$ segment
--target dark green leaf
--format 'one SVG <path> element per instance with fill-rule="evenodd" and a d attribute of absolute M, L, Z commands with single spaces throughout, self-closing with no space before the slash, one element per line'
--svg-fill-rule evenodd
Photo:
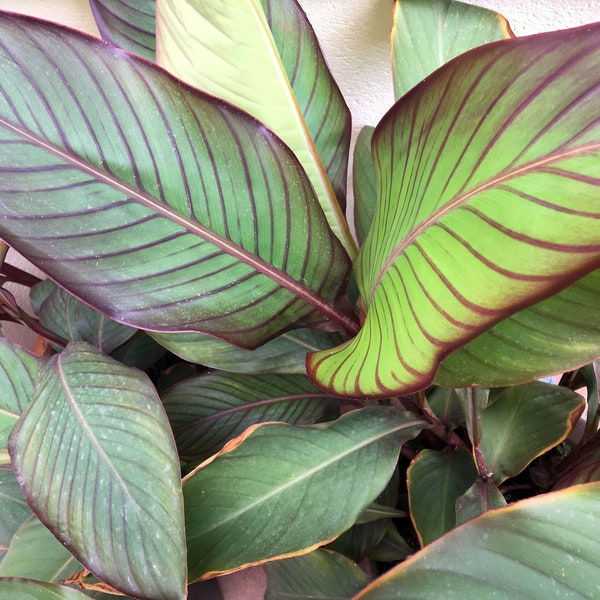
<path fill-rule="evenodd" d="M 573 455 L 569 455 L 560 467 L 560 478 L 553 489 L 557 490 L 571 486 L 596 481 L 600 481 L 600 433 L 596 431 L 596 435 L 585 446 L 582 451 Z"/>
<path fill-rule="evenodd" d="M 137 330 L 115 322 L 77 299 L 61 288 L 55 285 L 53 290 L 48 294 L 39 307 L 38 314 L 39 321 L 42 325 L 62 338 L 69 341 L 85 341 L 99 348 L 102 352 L 109 354 L 116 348 L 133 336 Z"/>
<path fill-rule="evenodd" d="M 411 464 L 407 476 L 411 517 L 422 547 L 430 543 L 455 527 L 457 522 L 455 505 L 457 500 L 473 483 L 478 474 L 470 452 L 461 447 L 453 449 L 449 448 L 440 452 L 428 449 L 422 450 Z"/>
<path fill-rule="evenodd" d="M 44 365 L 40 372 L 31 403 L 15 427 L 9 439 L 10 455 L 26 499 L 37 515 L 62 543 L 94 574 L 119 590 L 140 598 L 155 600 L 182 599 L 185 594 L 185 548 L 183 526 L 183 509 L 178 459 L 169 425 L 155 390 L 143 373 L 126 367 L 100 354 L 96 349 L 82 342 L 74 342 L 61 354 Z"/>
<path fill-rule="evenodd" d="M 403 395 L 430 385 L 441 361 L 453 351 L 506 318 L 539 303 L 597 269 L 600 258 L 600 112 L 600 24 L 574 29 L 500 41 L 474 49 L 446 64 L 397 102 L 375 129 L 373 147 L 379 198 L 376 215 L 355 267 L 365 319 L 360 333 L 351 341 L 334 350 L 308 356 L 309 375 L 320 385 L 335 394 L 377 396 Z M 526 337 L 542 353 L 555 334 L 553 323 L 565 316 L 564 305 Z M 480 365 L 472 371 L 464 370 L 453 387 L 484 385 L 486 372 Z M 597 353 L 600 330 L 594 326 L 594 355 L 580 354 L 577 344 L 568 347 L 569 361 L 589 362 Z M 570 313 L 566 321 L 577 321 L 571 333 L 575 339 L 582 323 L 588 326 L 588 314 Z M 527 364 L 511 373 L 513 384 L 531 375 Z M 558 370 L 552 358 L 546 365 L 548 374 Z M 511 338 L 518 345 L 520 337 Z"/>
<path fill-rule="evenodd" d="M 332 424 L 300 427 L 283 424 L 256 425 L 230 443 L 213 459 L 206 462 L 184 479 L 184 488 L 190 581 L 239 569 L 243 566 L 294 554 L 304 554 L 325 543 L 349 528 L 367 505 L 381 493 L 393 471 L 403 442 L 417 435 L 425 424 L 413 417 L 385 407 L 372 407 L 348 413 Z"/>
<path fill-rule="evenodd" d="M 537 381 L 525 385 L 512 387 L 492 392 L 493 401 L 484 411 L 479 424 L 481 433 L 480 447 L 489 472 L 493 473 L 493 479 L 498 484 L 522 471 L 532 460 L 555 446 L 565 439 L 580 416 L 584 408 L 584 399 L 578 394 L 566 388 Z"/>
<path fill-rule="evenodd" d="M 31 515 L 31 511 L 25 501 L 21 490 L 12 470 L 8 470 L 0 469 L 0 560 L 1 562 L 14 534 L 26 519 Z M 0 561 L 0 568 L 2 564 Z"/>
<path fill-rule="evenodd" d="M 595 435 L 598 430 L 600 422 L 600 360 L 595 360 L 592 363 L 581 368 L 580 372 L 586 384 L 587 392 L 586 396 L 587 402 L 586 424 L 582 442 L 584 445 Z"/>
<path fill-rule="evenodd" d="M 600 543 L 597 533 L 600 527 L 600 515 L 597 508 L 600 497 L 600 484 L 589 484 L 523 501 L 505 508 L 488 512 L 455 529 L 381 577 L 354 598 L 357 600 L 389 600 L 393 598 L 461 600 L 468 598 L 536 599 L 597 598 L 600 594 Z"/>
<path fill-rule="evenodd" d="M 408 544 L 405 539 L 401 536 L 393 522 L 390 522 L 387 530 L 384 536 L 377 545 L 369 551 L 368 556 L 371 559 L 380 562 L 398 562 L 406 558 L 413 553 L 413 549 Z"/>
<path fill-rule="evenodd" d="M 392 61 L 395 95 L 397 100 L 428 75 L 446 62 L 466 51 L 486 43 L 495 41 L 512 35 L 509 25 L 501 15 L 490 10 L 455 0 L 395 0 L 394 23 L 392 34 Z"/>
<path fill-rule="evenodd" d="M 461 524 L 484 513 L 485 511 L 506 506 L 506 501 L 493 480 L 492 478 L 484 482 L 481 478 L 477 478 L 472 486 L 461 496 L 456 500 L 456 507 L 457 525 Z"/>
<path fill-rule="evenodd" d="M 427 402 L 431 410 L 438 419 L 450 430 L 454 429 L 465 422 L 465 416 L 462 404 L 457 391 L 449 388 L 433 387 L 427 395 Z"/>
<path fill-rule="evenodd" d="M 331 305 L 344 284 L 349 265 L 348 257 L 330 230 L 308 180 L 290 150 L 259 123 L 229 105 L 187 87 L 145 61 L 60 27 L 7 14 L 0 20 L 0 235 L 71 293 L 117 321 L 153 331 L 201 331 L 214 334 L 245 347 L 253 347 L 298 324 L 306 325 L 326 322 L 353 330 L 355 324 Z"/>
<path fill-rule="evenodd" d="M 217 452 L 230 440 L 243 432 L 252 425 L 269 421 L 281 421 L 292 424 L 312 424 L 324 415 L 326 411 L 339 402 L 315 388 L 305 376 L 295 375 L 282 376 L 276 375 L 256 376 L 216 372 L 187 379 L 176 384 L 161 395 L 176 440 L 180 458 L 187 461 L 198 463 Z"/>
<path fill-rule="evenodd" d="M 156 4 L 155 0 L 90 0 L 90 5 L 97 25 L 101 35 L 104 40 L 114 45 L 144 57 L 150 60 L 155 60 L 155 20 Z"/>
<path fill-rule="evenodd" d="M 267 579 L 267 588 L 264 600 L 349 600 L 369 582 L 370 578 L 356 564 L 346 557 L 340 554 L 322 549 L 319 549 L 305 555 L 272 562 L 264 566 Z"/>
<path fill-rule="evenodd" d="M 7 553 L 0 566 L 0 577 L 18 577 L 42 580 L 47 582 L 56 583 L 69 577 L 83 568 L 73 556 L 33 514 L 21 526 L 15 533 L 12 539 Z"/>

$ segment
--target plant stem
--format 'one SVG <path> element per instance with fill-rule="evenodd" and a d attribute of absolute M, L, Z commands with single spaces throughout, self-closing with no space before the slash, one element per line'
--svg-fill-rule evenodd
<path fill-rule="evenodd" d="M 479 404 L 476 402 L 474 388 L 467 388 L 467 396 L 471 434 L 471 439 L 473 447 L 473 454 L 479 476 L 482 481 L 488 481 L 494 474 L 488 470 L 485 460 L 480 444 L 481 433 L 479 429 L 479 421 L 481 414 Z"/>

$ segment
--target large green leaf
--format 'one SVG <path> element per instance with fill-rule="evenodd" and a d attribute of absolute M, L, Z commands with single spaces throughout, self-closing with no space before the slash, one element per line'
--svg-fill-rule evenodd
<path fill-rule="evenodd" d="M 370 126 L 366 126 L 361 129 L 357 137 L 354 149 L 352 177 L 353 175 L 354 207 L 354 222 L 358 241 L 361 246 L 366 237 L 376 209 L 377 196 L 375 174 L 371 149 L 371 145 L 374 128 Z"/>
<path fill-rule="evenodd" d="M 9 440 L 9 451 L 21 486 L 27 501 L 41 520 L 54 534 L 90 571 L 114 587 L 135 597 L 160 600 L 184 598 L 186 577 L 182 495 L 179 474 L 179 463 L 169 425 L 155 390 L 143 372 L 121 366 L 84 342 L 73 342 L 63 353 L 44 365 L 38 378 L 32 401 L 14 429 Z"/>
<path fill-rule="evenodd" d="M 133 52 L 150 60 L 154 60 L 155 54 L 155 20 L 156 4 L 155 0 L 89 0 L 95 20 L 101 35 L 104 40 L 128 51 Z"/>
<path fill-rule="evenodd" d="M 180 459 L 198 463 L 219 451 L 228 441 L 244 432 L 249 426 L 269 421 L 281 421 L 292 424 L 312 424 L 334 405 L 340 403 L 314 387 L 304 375 L 273 375 L 257 376 L 216 372 L 183 380 L 169 388 L 161 397 L 176 439 Z"/>
<path fill-rule="evenodd" d="M 41 580 L 56 583 L 71 576 L 75 572 L 81 571 L 82 567 L 69 551 L 58 541 L 39 519 L 31 515 L 14 534 L 7 553 L 0 566 L 0 577 L 21 577 Z"/>
<path fill-rule="evenodd" d="M 367 574 L 348 558 L 340 554 L 322 549 L 318 549 L 308 554 L 292 558 L 271 562 L 265 565 L 267 580 L 266 600 L 338 600 L 350 599 L 354 594 L 362 589 L 370 580 Z"/>
<path fill-rule="evenodd" d="M 375 581 L 361 593 L 354 600 L 424 599 L 441 598 L 449 600 L 469 598 L 532 599 L 597 598 L 600 594 L 600 544 L 597 533 L 600 526 L 600 516 L 597 509 L 600 498 L 600 484 L 589 484 L 515 503 L 508 507 L 488 512 L 445 535 Z"/>
<path fill-rule="evenodd" d="M 498 40 L 512 35 L 509 25 L 502 15 L 487 9 L 454 0 L 395 0 L 394 9 L 394 23 L 391 36 L 392 46 L 392 61 L 395 96 L 398 99 L 437 68 L 458 55 L 480 45 Z"/>
<path fill-rule="evenodd" d="M 374 134 L 374 158 L 378 183 L 379 204 L 369 235 L 359 254 L 356 270 L 365 322 L 358 336 L 340 348 L 309 356 L 310 375 L 322 386 L 338 394 L 388 396 L 425 388 L 433 379 L 439 363 L 448 354 L 502 320 L 557 293 L 598 267 L 600 254 L 600 73 L 600 25 L 495 42 L 471 51 L 446 64 L 401 99 L 381 121 Z M 546 341 L 556 335 L 551 318 L 532 332 L 522 332 L 528 344 L 544 350 Z M 587 362 L 597 354 L 598 336 L 592 357 L 569 347 L 571 361 Z M 463 372 L 461 385 L 481 384 L 477 370 Z M 512 372 L 513 383 L 529 375 L 528 368 Z M 568 319 L 588 324 L 588 315 L 577 313 Z M 547 374 L 557 366 L 550 361 Z M 563 310 L 550 317 L 563 318 Z"/>
<path fill-rule="evenodd" d="M 90 597 L 72 588 L 52 584 L 39 581 L 7 577 L 8 578 L 0 578 L 0 597 L 3 600 L 11 600 L 15 599 L 22 600 L 89 600 Z"/>
<path fill-rule="evenodd" d="M 13 427 L 21 414 L 30 401 L 39 365 L 42 361 L 36 357 L 4 339 L 0 339 L 0 465 L 8 463 L 7 446 L 7 441 Z"/>
<path fill-rule="evenodd" d="M 492 473 L 494 481 L 499 484 L 508 478 L 517 475 L 535 458 L 557 445 L 566 438 L 583 412 L 585 401 L 580 395 L 566 388 L 537 381 L 525 385 L 506 388 L 496 394 L 492 391 L 490 398 L 491 403 L 483 412 L 479 424 L 481 434 L 480 446 L 488 471 Z"/>
<path fill-rule="evenodd" d="M 358 516 L 384 488 L 394 469 L 402 443 L 418 434 L 425 423 L 392 408 L 371 407 L 351 412 L 331 424 L 301 427 L 284 424 L 265 424 L 252 427 L 184 479 L 184 488 L 190 581 L 236 570 L 252 563 L 259 563 L 275 558 L 307 553 L 337 536 L 352 525 Z"/>
<path fill-rule="evenodd" d="M 428 449 L 421 451 L 410 465 L 407 476 L 411 517 L 422 546 L 428 544 L 456 526 L 457 516 L 455 507 L 457 499 L 469 489 L 477 477 L 477 472 L 471 455 L 464 447 L 450 448 L 440 452 Z"/>
<path fill-rule="evenodd" d="M 205 331 L 250 348 L 299 323 L 306 325 L 326 321 L 329 328 L 341 325 L 340 318 L 352 329 L 351 321 L 332 306 L 347 277 L 348 257 L 329 228 L 308 181 L 292 152 L 264 126 L 229 105 L 187 87 L 145 61 L 63 28 L 7 14 L 0 20 L 0 235 L 77 297 L 120 322 L 155 331 Z"/>
<path fill-rule="evenodd" d="M 355 245 L 344 218 L 336 192 L 343 203 L 350 136 L 350 116 L 344 101 L 328 70 L 309 22 L 296 0 L 229 0 L 226 4 L 219 0 L 159 0 L 157 26 L 157 61 L 172 73 L 200 89 L 226 100 L 250 113 L 274 131 L 295 153 L 310 179 L 330 226 L 350 254 L 355 253 Z"/>

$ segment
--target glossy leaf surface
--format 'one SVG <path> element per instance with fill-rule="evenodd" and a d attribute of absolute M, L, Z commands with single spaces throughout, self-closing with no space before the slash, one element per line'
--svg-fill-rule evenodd
<path fill-rule="evenodd" d="M 290 151 L 262 125 L 232 107 L 189 88 L 140 59 L 65 29 L 6 14 L 0 24 L 0 165 L 0 235 L 73 294 L 118 321 L 152 331 L 205 331 L 250 348 L 299 323 L 345 320 L 331 305 L 345 281 L 349 260 L 329 228 L 303 171 Z"/>
<path fill-rule="evenodd" d="M 76 572 L 80 571 L 82 567 L 72 555 L 35 516 L 31 516 L 22 525 L 14 535 L 6 555 L 0 566 L 0 577 L 22 577 L 56 583 L 61 579 L 66 579 Z"/>
<path fill-rule="evenodd" d="M 600 498 L 600 484 L 589 484 L 519 502 L 508 507 L 489 512 L 455 529 L 381 577 L 354 598 L 358 600 L 388 600 L 392 598 L 430 599 L 499 598 L 595 598 L 600 592 L 600 582 L 597 575 L 600 564 L 600 543 L 597 535 L 600 519 L 596 508 Z"/>
<path fill-rule="evenodd" d="M 0 597 L 8 599 L 31 600 L 89 600 L 90 597 L 70 587 L 54 585 L 49 583 L 31 580 L 6 577 L 8 578 L 0 578 Z"/>
<path fill-rule="evenodd" d="M 226 5 L 220 0 L 192 0 L 184 3 L 171 0 L 158 0 L 157 43 L 157 62 L 180 78 L 200 89 L 228 101 L 253 115 L 278 135 L 295 153 L 310 179 L 330 226 L 350 254 L 354 253 L 355 246 L 344 219 L 336 192 L 343 200 L 350 138 L 350 116 L 344 101 L 328 70 L 311 27 L 296 0 L 230 0 Z"/>
<path fill-rule="evenodd" d="M 470 488 L 456 500 L 456 525 L 461 524 L 471 519 L 476 517 L 489 510 L 503 507 L 507 505 L 505 498 L 496 485 L 493 479 L 489 479 L 485 481 L 478 477 Z"/>
<path fill-rule="evenodd" d="M 353 595 L 362 589 L 370 580 L 367 574 L 348 558 L 340 554 L 326 550 L 318 549 L 308 554 L 292 558 L 271 562 L 265 565 L 264 569 L 267 576 L 267 588 L 264 600 L 307 600 L 338 600 L 351 599 Z"/>
<path fill-rule="evenodd" d="M 507 40 L 477 48 L 453 60 L 403 97 L 382 120 L 374 133 L 374 159 L 378 181 L 379 205 L 369 235 L 359 254 L 356 271 L 365 319 L 362 329 L 353 340 L 335 350 L 309 356 L 309 373 L 320 385 L 338 394 L 386 396 L 422 389 L 431 383 L 441 359 L 499 322 L 555 294 L 597 268 L 600 260 L 600 86 L 597 66 L 600 60 L 600 25 Z M 555 333 L 551 328 L 534 331 L 538 349 Z M 464 385 L 481 384 L 478 371 L 461 373 Z M 519 381 L 526 373 L 518 370 L 511 375 Z"/>
<path fill-rule="evenodd" d="M 282 334 L 276 338 L 252 350 L 241 349 L 215 338 L 203 334 L 189 333 L 164 334 L 152 333 L 152 337 L 173 353 L 188 361 L 221 370 L 242 373 L 254 374 L 273 373 L 306 374 L 306 353 L 334 347 L 344 340 L 340 334 L 307 329 L 297 329 Z"/>
<path fill-rule="evenodd" d="M 155 60 L 155 20 L 156 4 L 155 0 L 90 0 L 90 5 L 97 25 L 101 35 L 104 40 L 116 46 L 139 55 L 150 60 Z"/>
<path fill-rule="evenodd" d="M 417 435 L 425 424 L 392 408 L 372 407 L 348 413 L 331 424 L 305 427 L 274 423 L 255 426 L 231 442 L 217 455 L 184 479 L 184 489 L 190 581 L 232 571 L 275 558 L 304 554 L 329 541 L 350 527 L 364 508 L 378 496 L 391 476 L 403 442 Z"/>
<path fill-rule="evenodd" d="M 391 36 L 392 48 L 392 61 L 395 97 L 399 98 L 435 70 L 456 56 L 480 45 L 512 36 L 507 20 L 499 14 L 490 10 L 455 0 L 395 0 L 394 9 L 394 23 Z"/>
<path fill-rule="evenodd" d="M 537 381 L 526 385 L 507 388 L 499 392 L 490 394 L 490 404 L 483 413 L 479 423 L 481 433 L 480 446 L 489 472 L 493 473 L 493 479 L 498 484 L 519 473 L 535 458 L 557 445 L 565 439 L 583 412 L 585 401 L 580 395 L 566 388 Z"/>
<path fill-rule="evenodd" d="M 471 455 L 465 448 L 457 448 L 440 452 L 428 449 L 422 450 L 409 467 L 407 478 L 411 517 L 421 545 L 425 546 L 456 526 L 456 501 L 473 483 L 478 474 Z"/>
<path fill-rule="evenodd" d="M 115 588 L 140 598 L 168 600 L 183 598 L 186 578 L 182 499 L 178 459 L 169 425 L 155 390 L 143 373 L 123 366 L 104 356 L 87 344 L 77 341 L 42 368 L 30 405 L 14 429 L 9 440 L 9 450 L 24 495 L 36 514 L 88 569 Z"/>
<path fill-rule="evenodd" d="M 280 376 L 276 375 L 254 376 L 217 372 L 186 379 L 169 388 L 161 397 L 176 439 L 180 459 L 198 463 L 219 451 L 228 441 L 244 432 L 249 426 L 268 421 L 281 421 L 292 424 L 312 424 L 336 404 L 335 400 L 314 387 L 305 376 Z"/>

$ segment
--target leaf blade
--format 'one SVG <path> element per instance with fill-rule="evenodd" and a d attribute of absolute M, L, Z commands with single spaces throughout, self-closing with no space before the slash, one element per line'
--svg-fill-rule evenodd
<path fill-rule="evenodd" d="M 139 371 L 123 367 L 83 342 L 75 342 L 59 357 L 46 364 L 40 376 L 34 398 L 9 438 L 9 449 L 15 470 L 26 499 L 39 518 L 89 570 L 115 587 L 140 598 L 165 598 L 182 599 L 185 595 L 185 547 L 183 537 L 183 512 L 178 460 L 169 427 L 153 387 Z"/>
<path fill-rule="evenodd" d="M 473 50 L 451 61 L 401 99 L 376 128 L 374 146 L 381 201 L 370 233 L 360 252 L 356 271 L 366 321 L 357 337 L 335 351 L 310 356 L 308 365 L 311 376 L 323 387 L 337 393 L 383 396 L 423 389 L 433 380 L 439 362 L 453 351 L 502 320 L 557 293 L 597 268 L 600 245 L 598 237 L 600 133 L 595 105 L 587 102 L 600 94 L 597 78 L 588 76 L 598 59 L 599 26 L 594 26 L 496 42 Z M 402 165 L 393 157 L 403 156 Z"/>

